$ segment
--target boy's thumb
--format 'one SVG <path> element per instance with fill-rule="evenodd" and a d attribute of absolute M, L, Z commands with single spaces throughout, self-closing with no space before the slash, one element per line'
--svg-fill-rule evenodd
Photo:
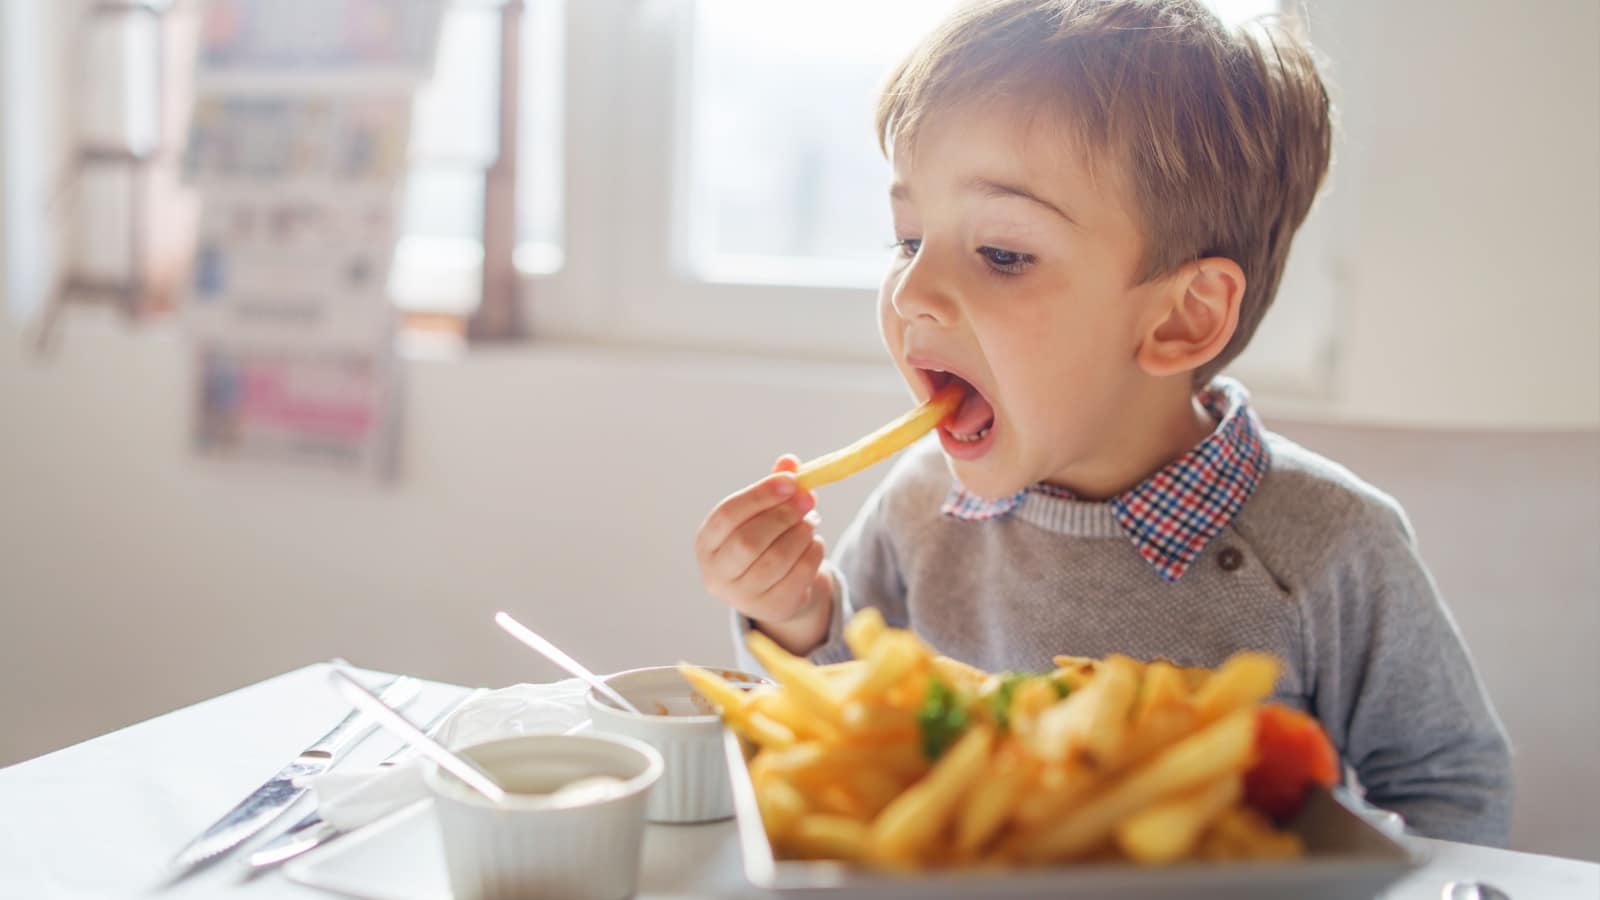
<path fill-rule="evenodd" d="M 773 467 L 771 472 L 793 472 L 798 470 L 800 462 L 798 458 L 792 454 L 786 454 L 778 458 Z"/>

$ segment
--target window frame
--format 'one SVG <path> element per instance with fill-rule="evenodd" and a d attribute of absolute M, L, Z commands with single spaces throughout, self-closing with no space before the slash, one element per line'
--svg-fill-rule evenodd
<path fill-rule="evenodd" d="M 690 271 L 683 192 L 689 172 L 686 145 L 695 4 L 668 0 L 592 0 L 566 4 L 567 74 L 564 151 L 566 165 L 562 268 L 550 274 L 523 271 L 524 301 L 536 337 L 703 348 L 827 359 L 876 359 L 879 355 L 873 288 L 718 279 Z"/>

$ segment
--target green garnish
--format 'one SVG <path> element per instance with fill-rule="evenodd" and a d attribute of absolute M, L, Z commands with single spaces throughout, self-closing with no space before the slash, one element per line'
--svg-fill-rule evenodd
<path fill-rule="evenodd" d="M 1008 672 L 1000 676 L 999 685 L 984 698 L 989 713 L 998 728 L 1003 731 L 1010 728 L 1010 708 L 1017 689 L 1023 683 L 1036 678 L 1045 678 L 1055 690 L 1058 699 L 1065 698 L 1070 692 L 1069 686 L 1063 681 L 1034 673 L 1018 672 Z"/>
<path fill-rule="evenodd" d="M 925 756 L 930 760 L 937 760 L 960 736 L 968 725 L 969 717 L 960 697 L 954 689 L 938 678 L 930 678 L 924 700 L 917 717 L 922 739 L 922 748 Z"/>
<path fill-rule="evenodd" d="M 1002 675 L 998 687 L 985 698 L 991 715 L 997 727 L 1002 731 L 1009 729 L 1009 712 L 1014 693 L 1018 686 L 1033 676 L 1027 673 L 1008 672 Z"/>

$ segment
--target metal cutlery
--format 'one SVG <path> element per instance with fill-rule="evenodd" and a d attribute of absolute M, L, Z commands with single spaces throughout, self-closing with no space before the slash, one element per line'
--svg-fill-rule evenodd
<path fill-rule="evenodd" d="M 283 833 L 254 852 L 248 859 L 250 867 L 260 870 L 277 865 L 342 836 L 348 832 L 323 820 L 319 812 L 313 811 Z M 480 689 L 471 691 L 436 715 L 423 727 L 428 736 L 436 736 L 445 721 L 469 702 L 486 691 Z M 392 767 L 409 759 L 416 751 L 408 745 L 403 745 L 379 763 L 379 767 Z"/>
<path fill-rule="evenodd" d="M 177 878 L 222 856 L 256 834 L 291 807 L 309 788 L 295 786 L 295 778 L 319 774 L 330 768 L 377 726 L 376 720 L 353 710 L 324 736 L 304 750 L 293 760 L 234 807 L 179 852 L 172 861 L 173 876 Z M 403 706 L 416 697 L 421 684 L 410 677 L 400 677 L 383 684 L 382 693 L 385 704 Z"/>

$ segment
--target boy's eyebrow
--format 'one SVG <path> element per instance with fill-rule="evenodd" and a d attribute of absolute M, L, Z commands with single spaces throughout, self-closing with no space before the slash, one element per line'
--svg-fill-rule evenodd
<path fill-rule="evenodd" d="M 966 190 L 980 193 L 985 196 L 998 198 L 1011 197 L 1021 198 L 1042 206 L 1058 215 L 1074 226 L 1078 224 L 1075 218 L 1055 204 L 1023 188 L 975 176 L 963 183 Z M 910 189 L 904 182 L 895 182 L 890 186 L 889 195 L 892 200 L 906 202 L 910 200 Z"/>
<path fill-rule="evenodd" d="M 1078 225 L 1076 219 L 1060 207 L 1030 191 L 1018 186 L 994 181 L 980 177 L 974 177 L 967 180 L 963 186 L 968 190 L 977 192 L 988 197 L 1015 197 L 1027 200 L 1044 207 L 1057 214 L 1071 224 Z"/>

